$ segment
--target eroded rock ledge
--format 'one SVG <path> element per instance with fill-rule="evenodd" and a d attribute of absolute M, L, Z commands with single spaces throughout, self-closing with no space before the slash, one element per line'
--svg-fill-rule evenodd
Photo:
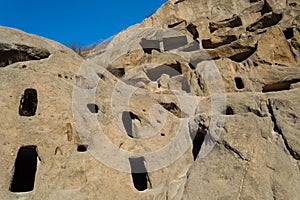
<path fill-rule="evenodd" d="M 11 64 L 18 62 L 34 60 L 39 60 L 47 58 L 50 56 L 50 52 L 46 49 L 42 49 L 25 45 L 15 44 L 10 44 L 0 43 L 0 67 L 5 67 Z"/>

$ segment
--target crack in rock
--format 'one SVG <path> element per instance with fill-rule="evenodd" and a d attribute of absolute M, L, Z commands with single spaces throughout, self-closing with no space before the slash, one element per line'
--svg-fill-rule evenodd
<path fill-rule="evenodd" d="M 270 99 L 268 99 L 267 107 L 268 107 L 269 112 L 271 116 L 271 120 L 272 120 L 274 126 L 273 127 L 274 132 L 278 133 L 282 138 L 284 142 L 286 148 L 289 152 L 292 157 L 296 160 L 300 160 L 300 155 L 291 148 L 287 140 L 280 127 L 278 126 L 276 118 L 274 114 L 274 111 L 272 107 L 272 103 Z"/>
<path fill-rule="evenodd" d="M 246 161 L 250 161 L 248 159 L 243 156 L 241 152 L 240 152 L 236 149 L 231 146 L 226 142 L 224 142 L 224 146 L 227 150 L 231 152 L 235 155 L 236 155 L 241 159 Z"/>

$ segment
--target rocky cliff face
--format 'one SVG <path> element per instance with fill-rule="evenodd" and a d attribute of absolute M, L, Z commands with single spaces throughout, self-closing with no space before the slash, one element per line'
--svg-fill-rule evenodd
<path fill-rule="evenodd" d="M 299 199 L 300 181 L 300 141 L 299 137 L 300 89 L 300 29 L 299 25 L 300 1 L 252 0 L 238 1 L 169 0 L 152 15 L 139 24 L 132 26 L 86 53 L 85 61 L 71 50 L 55 42 L 10 28 L 0 27 L 0 74 L 2 82 L 0 86 L 0 105 L 5 114 L 1 115 L 0 134 L 2 138 L 0 174 L 1 182 L 0 196 L 4 199 L 220 199 Z"/>

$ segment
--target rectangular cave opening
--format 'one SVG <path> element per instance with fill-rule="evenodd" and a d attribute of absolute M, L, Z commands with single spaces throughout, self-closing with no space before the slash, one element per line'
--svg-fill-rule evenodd
<path fill-rule="evenodd" d="M 148 189 L 148 184 L 151 189 L 151 183 L 149 179 L 149 178 L 145 164 L 145 160 L 144 157 L 130 157 L 129 160 L 131 169 L 131 173 L 134 186 L 138 191 L 143 191 L 147 189 Z"/>
<path fill-rule="evenodd" d="M 28 192 L 32 191 L 34 188 L 36 169 L 37 171 L 37 163 L 38 155 L 36 150 L 36 146 L 24 146 L 19 149 L 15 163 L 14 170 L 14 172 L 12 180 L 10 187 L 10 191 L 15 193 Z"/>
<path fill-rule="evenodd" d="M 124 111 L 122 114 L 122 121 L 126 132 L 129 137 L 133 138 L 135 137 L 133 133 L 132 126 L 133 126 L 132 123 L 133 120 L 139 120 L 137 121 L 141 122 L 140 118 L 132 112 Z"/>
<path fill-rule="evenodd" d="M 84 144 L 80 144 L 82 145 L 78 145 L 77 148 L 77 152 L 86 152 L 88 148 L 88 145 Z"/>
<path fill-rule="evenodd" d="M 237 77 L 233 80 L 235 80 L 235 84 L 237 89 L 243 89 L 244 88 L 244 84 L 242 79 L 239 77 Z"/>
<path fill-rule="evenodd" d="M 142 38 L 139 44 L 140 44 L 144 52 L 144 53 L 148 54 L 152 54 L 152 50 L 156 50 L 156 51 L 160 52 L 160 41 L 158 40 L 150 40 L 143 38 Z"/>
<path fill-rule="evenodd" d="M 35 89 L 31 88 L 27 88 L 26 90 L 25 88 L 24 94 L 21 99 L 20 101 L 19 110 L 19 115 L 22 116 L 34 116 L 36 112 L 37 106 L 38 101 L 37 92 Z"/>

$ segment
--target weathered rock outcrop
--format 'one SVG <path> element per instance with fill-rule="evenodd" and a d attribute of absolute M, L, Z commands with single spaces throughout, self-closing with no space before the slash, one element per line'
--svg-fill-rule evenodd
<path fill-rule="evenodd" d="M 84 53 L 86 60 L 81 58 L 71 50 L 53 41 L 9 28 L 0 27 L 0 105 L 5 115 L 1 115 L 0 134 L 2 138 L 0 174 L 0 196 L 5 199 L 225 199 L 299 199 L 300 181 L 300 124 L 299 120 L 300 106 L 300 52 L 299 1 L 253 0 L 236 1 L 232 0 L 169 0 L 152 15 L 139 24 L 130 27 L 109 40 Z M 33 190 L 27 193 L 19 193 L 12 182 L 20 180 L 16 178 L 17 164 L 23 160 L 17 157 L 23 155 L 27 158 L 38 157 Z M 37 108 L 33 116 L 20 116 L 18 110 L 20 104 L 27 104 L 22 109 L 34 104 Z M 34 88 L 37 94 L 33 92 L 19 102 L 26 88 Z M 25 152 L 21 152 L 20 146 L 28 147 Z"/>

